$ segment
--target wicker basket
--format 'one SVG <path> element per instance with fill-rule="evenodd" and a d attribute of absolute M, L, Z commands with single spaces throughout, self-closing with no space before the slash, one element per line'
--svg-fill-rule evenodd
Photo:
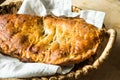
<path fill-rule="evenodd" d="M 99 50 L 98 50 L 96 55 L 92 56 L 90 59 L 86 60 L 83 62 L 79 64 L 76 64 L 73 70 L 70 72 L 64 75 L 57 74 L 50 76 L 45 77 L 29 78 L 31 80 L 77 80 L 81 79 L 82 76 L 86 75 L 89 71 L 97 69 L 100 64 L 104 62 L 104 61 L 107 57 L 108 56 L 113 45 L 115 40 L 116 34 L 115 30 L 111 29 L 105 29 L 106 32 L 105 37 L 103 42 L 99 48 Z M 0 6 L 0 14 L 12 14 L 17 12 L 20 7 L 22 3 L 22 1 L 18 1 L 20 2 L 9 3 L 8 5 Z M 73 5 L 72 10 L 75 12 L 79 12 L 80 10 L 81 9 L 76 7 L 74 6 Z M 5 79 L 8 80 L 17 80 L 15 79 Z M 25 79 L 16 79 L 19 80 L 27 80 Z"/>

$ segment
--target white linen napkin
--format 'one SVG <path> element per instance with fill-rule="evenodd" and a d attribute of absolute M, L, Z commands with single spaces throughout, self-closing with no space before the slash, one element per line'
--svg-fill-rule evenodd
<path fill-rule="evenodd" d="M 83 10 L 78 13 L 72 12 L 71 11 L 72 1 L 70 0 L 24 0 L 24 1 L 21 7 L 18 12 L 18 14 L 29 14 L 33 15 L 44 16 L 49 14 L 53 14 L 57 16 L 65 16 L 72 17 L 79 16 L 85 19 L 86 21 L 87 22 L 92 24 L 98 27 L 98 28 L 102 28 L 102 26 L 104 19 L 105 14 L 104 12 L 89 10 Z M 6 56 L 2 56 L 4 55 L 0 54 L 0 78 L 23 78 L 39 76 L 45 76 L 52 75 L 56 73 L 63 74 L 65 74 L 71 71 L 71 69 L 75 66 L 73 65 L 69 65 L 62 67 L 57 65 L 53 65 L 41 63 L 24 63 L 15 58 L 13 58 Z"/>
<path fill-rule="evenodd" d="M 72 70 L 71 66 L 72 67 L 74 66 L 72 65 L 67 66 L 67 70 L 65 66 L 63 67 L 59 67 L 61 66 L 47 64 L 41 63 L 24 63 L 15 58 L 10 58 L 12 57 L 5 56 L 1 54 L 0 55 L 0 78 L 25 78 L 39 76 L 39 77 L 42 76 L 46 76 L 56 74 L 54 73 L 64 74 L 70 71 L 71 68 Z"/>
<path fill-rule="evenodd" d="M 91 10 L 84 10 L 80 11 L 80 17 L 86 20 L 86 22 L 92 24 L 98 28 L 101 29 L 103 25 L 105 14 L 104 12 Z"/>

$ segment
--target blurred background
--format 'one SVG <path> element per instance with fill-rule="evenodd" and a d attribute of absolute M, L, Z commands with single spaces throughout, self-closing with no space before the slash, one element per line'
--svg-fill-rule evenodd
<path fill-rule="evenodd" d="M 112 28 L 116 30 L 117 34 L 116 41 L 110 53 L 110 55 L 105 61 L 98 69 L 99 70 L 95 70 L 91 72 L 87 75 L 83 77 L 83 80 L 120 80 L 120 0 L 72 0 L 74 6 L 81 7 L 79 8 L 85 9 L 89 9 L 103 11 L 107 14 L 106 15 L 104 23 L 106 28 Z M 19 1 L 17 0 L 6 0 L 5 3 L 4 3 L 1 5 L 7 4 L 12 1 Z M 5 0 L 0 0 L 0 4 L 1 3 Z"/>
<path fill-rule="evenodd" d="M 6 0 L 0 0 L 0 4 L 5 1 Z"/>
<path fill-rule="evenodd" d="M 73 5 L 77 5 L 76 6 L 81 8 L 84 9 L 91 9 L 96 10 L 103 11 L 107 14 L 106 15 L 104 23 L 106 28 L 112 28 L 116 30 L 117 34 L 116 41 L 110 53 L 110 55 L 106 60 L 98 69 L 99 70 L 96 70 L 92 72 L 85 77 L 84 76 L 84 80 L 120 80 L 120 0 L 73 0 Z"/>

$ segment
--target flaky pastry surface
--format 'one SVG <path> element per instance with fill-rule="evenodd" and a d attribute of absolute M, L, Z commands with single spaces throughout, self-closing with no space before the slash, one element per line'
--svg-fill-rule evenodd
<path fill-rule="evenodd" d="M 81 62 L 89 58 L 96 53 L 97 49 L 100 44 L 102 40 L 102 36 L 103 30 L 98 29 L 92 25 L 85 22 L 83 19 L 79 18 L 58 17 L 52 16 L 39 17 L 37 16 L 17 14 L 9 14 L 5 15 L 1 15 L 0 18 L 0 52 L 7 55 L 18 58 L 23 61 L 30 62 L 40 62 L 50 64 L 55 64 L 62 65 L 73 64 Z"/>

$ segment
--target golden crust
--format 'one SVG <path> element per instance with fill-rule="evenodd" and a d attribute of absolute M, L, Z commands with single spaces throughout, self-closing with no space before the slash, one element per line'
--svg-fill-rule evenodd
<path fill-rule="evenodd" d="M 4 54 L 14 57 L 16 57 L 23 61 L 30 62 L 39 62 L 51 64 L 65 65 L 69 64 L 73 64 L 78 63 L 86 59 L 87 59 L 96 53 L 98 47 L 102 40 L 102 36 L 103 30 L 98 29 L 92 25 L 85 22 L 83 19 L 79 18 L 58 17 L 52 16 L 39 17 L 37 16 L 17 14 L 9 14 L 5 15 L 1 15 L 0 18 L 0 52 L 2 52 Z"/>

